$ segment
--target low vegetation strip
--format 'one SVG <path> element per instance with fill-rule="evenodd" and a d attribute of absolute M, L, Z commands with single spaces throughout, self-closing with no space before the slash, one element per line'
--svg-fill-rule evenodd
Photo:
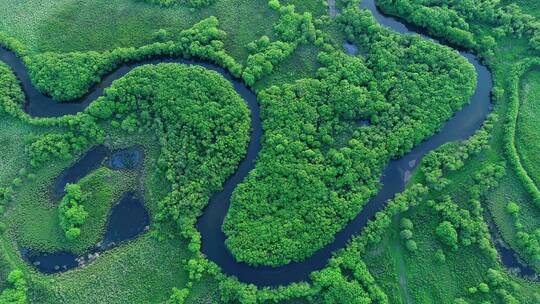
<path fill-rule="evenodd" d="M 540 191 L 524 167 L 517 150 L 516 143 L 516 129 L 520 105 L 519 86 L 520 80 L 525 73 L 533 67 L 540 65 L 540 59 L 536 58 L 527 59 L 516 65 L 510 75 L 508 84 L 509 104 L 507 123 L 505 129 L 505 136 L 504 149 L 509 162 L 527 191 L 532 198 L 535 205 L 540 207 Z"/>
<path fill-rule="evenodd" d="M 519 88 L 520 101 L 519 112 L 516 127 L 516 148 L 519 154 L 522 164 L 537 187 L 540 187 L 540 156 L 537 152 L 540 148 L 540 116 L 537 114 L 540 113 L 540 104 L 539 100 L 540 88 L 540 70 L 536 65 L 521 77 Z"/>
<path fill-rule="evenodd" d="M 144 1 L 149 3 L 156 4 L 166 7 L 177 5 L 184 5 L 193 8 L 199 8 L 208 6 L 214 3 L 217 0 L 144 0 Z"/>

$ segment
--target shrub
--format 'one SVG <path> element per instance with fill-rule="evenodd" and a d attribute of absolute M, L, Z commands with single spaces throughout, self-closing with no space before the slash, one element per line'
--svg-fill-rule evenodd
<path fill-rule="evenodd" d="M 514 215 L 514 214 L 518 214 L 520 210 L 520 208 L 518 204 L 514 202 L 511 202 L 507 204 L 506 211 L 511 214 Z"/>
<path fill-rule="evenodd" d="M 417 245 L 415 241 L 413 240 L 408 240 L 406 243 L 406 248 L 411 252 L 413 252 L 417 250 Z"/>
<path fill-rule="evenodd" d="M 80 226 L 84 224 L 88 215 L 88 214 L 85 210 L 84 205 L 86 202 L 86 195 L 82 191 L 79 185 L 75 184 L 67 184 L 65 188 L 66 194 L 61 201 L 58 209 L 59 211 L 59 217 L 61 228 L 64 230 L 66 238 L 71 241 L 76 239 L 81 235 Z"/>
<path fill-rule="evenodd" d="M 185 288 L 182 289 L 174 288 L 173 287 L 173 291 L 168 303 L 171 304 L 184 304 L 189 294 L 189 289 Z"/>
<path fill-rule="evenodd" d="M 28 285 L 21 270 L 14 270 L 9 273 L 7 280 L 10 286 L 4 290 L 0 294 L 0 303 L 13 304 L 26 304 L 28 297 L 27 293 L 28 289 Z"/>
<path fill-rule="evenodd" d="M 440 263 L 444 263 L 446 261 L 446 257 L 443 251 L 444 250 L 438 249 L 437 250 L 435 254 L 435 257 L 436 261 Z"/>
<path fill-rule="evenodd" d="M 400 232 L 400 237 L 405 240 L 408 240 L 412 238 L 413 236 L 413 234 L 411 230 L 405 229 Z"/>
<path fill-rule="evenodd" d="M 447 221 L 442 221 L 444 222 L 440 223 L 436 229 L 436 234 L 443 243 L 447 245 L 453 249 L 457 249 L 458 235 L 456 230 L 451 222 Z"/>
<path fill-rule="evenodd" d="M 480 283 L 478 287 L 478 290 L 483 293 L 488 293 L 490 291 L 489 286 L 485 283 Z"/>
<path fill-rule="evenodd" d="M 402 218 L 401 223 L 400 225 L 402 229 L 406 229 L 411 230 L 413 229 L 413 223 L 410 219 L 406 218 Z"/>

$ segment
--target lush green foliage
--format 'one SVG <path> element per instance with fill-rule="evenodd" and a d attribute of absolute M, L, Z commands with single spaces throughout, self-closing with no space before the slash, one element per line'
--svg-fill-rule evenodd
<path fill-rule="evenodd" d="M 477 131 L 473 136 L 462 143 L 452 143 L 446 144 L 437 149 L 430 152 L 422 159 L 422 165 L 421 170 L 425 177 L 426 181 L 429 185 L 437 190 L 442 190 L 452 182 L 447 178 L 443 178 L 444 171 L 455 171 L 463 167 L 467 159 L 477 154 L 481 151 L 489 146 L 490 132 L 498 119 L 496 114 L 492 114 L 486 121 L 480 130 Z"/>
<path fill-rule="evenodd" d="M 33 81 L 40 90 L 50 95 L 58 101 L 68 101 L 82 96 L 92 85 L 96 83 L 106 74 L 116 69 L 124 63 L 140 61 L 155 57 L 188 57 L 195 56 L 202 59 L 207 59 L 229 69 L 231 73 L 238 76 L 242 68 L 232 58 L 223 51 L 223 41 L 227 34 L 218 28 L 219 22 L 214 16 L 196 23 L 192 28 L 181 31 L 175 41 L 161 42 L 136 48 L 118 48 L 104 53 L 92 52 L 74 52 L 66 54 L 46 53 L 25 57 L 25 61 L 29 68 Z"/>
<path fill-rule="evenodd" d="M 272 73 L 276 65 L 291 55 L 300 43 L 314 42 L 316 34 L 314 25 L 312 21 L 312 15 L 308 12 L 302 14 L 296 13 L 294 5 L 281 6 L 278 0 L 269 1 L 269 7 L 279 12 L 280 16 L 279 20 L 274 25 L 274 29 L 280 39 L 273 42 L 266 36 L 261 37 L 259 40 L 252 42 L 247 46 L 250 53 L 246 63 L 246 67 L 241 76 L 248 85 L 252 85 L 258 80 L 264 76 Z"/>
<path fill-rule="evenodd" d="M 61 201 L 58 210 L 59 220 L 61 227 L 64 231 L 67 239 L 71 241 L 76 239 L 81 235 L 80 226 L 82 226 L 88 216 L 88 212 L 85 210 L 84 205 L 87 204 L 87 195 L 82 192 L 80 186 L 76 184 L 67 184 L 65 188 L 66 194 Z"/>
<path fill-rule="evenodd" d="M 206 204 L 211 193 L 220 189 L 226 177 L 231 175 L 244 153 L 249 137 L 249 117 L 247 107 L 228 82 L 215 72 L 211 72 L 199 67 L 190 67 L 174 64 L 160 64 L 156 66 L 145 66 L 136 69 L 114 83 L 106 92 L 106 96 L 93 103 L 88 109 L 88 115 L 104 119 L 114 118 L 112 125 L 120 128 L 129 133 L 141 129 L 151 129 L 159 134 L 161 149 L 158 165 L 172 186 L 172 191 L 160 202 L 162 210 L 157 219 L 170 219 L 177 223 L 185 236 L 191 236 L 196 233 L 194 226 L 195 220 Z"/>
<path fill-rule="evenodd" d="M 5 111 L 20 122 L 8 117 L 0 135 L 34 133 L 29 137 L 26 156 L 17 144 L 22 159 L 31 156 L 33 167 L 18 162 L 0 169 L 0 196 L 10 209 L 9 218 L 42 214 L 50 201 L 37 199 L 30 192 L 40 196 L 50 181 L 79 152 L 98 142 L 128 144 L 152 133 L 161 139 L 153 143 L 158 170 L 145 168 L 144 174 L 156 174 L 161 182 L 146 187 L 162 233 L 153 235 L 177 235 L 167 224 L 172 219 L 191 242 L 185 245 L 176 237 L 160 243 L 146 235 L 103 256 L 89 267 L 50 278 L 31 272 L 32 300 L 41 303 L 78 302 L 164 302 L 170 297 L 172 303 L 224 302 L 241 303 L 275 302 L 356 303 L 442 302 L 447 303 L 537 303 L 537 286 L 512 278 L 501 269 L 483 218 L 484 193 L 496 186 L 504 171 L 496 157 L 501 123 L 492 118 L 474 137 L 465 142 L 449 144 L 425 157 L 421 172 L 412 181 L 423 180 L 431 189 L 428 203 L 422 203 L 428 188 L 415 184 L 394 200 L 347 247 L 335 254 L 325 269 L 312 275 L 312 281 L 273 289 L 244 284 L 221 274 L 218 267 L 199 254 L 200 238 L 193 225 L 212 192 L 217 191 L 244 154 L 250 124 L 245 106 L 223 79 L 202 69 L 166 64 L 139 68 L 117 82 L 83 114 L 55 119 L 30 119 L 20 110 L 24 99 L 12 73 L 0 69 L 0 101 Z M 208 8 L 196 10 L 178 23 L 185 25 L 216 9 L 228 22 L 229 38 L 217 28 L 217 21 L 212 18 L 198 30 L 178 34 L 169 28 L 154 35 L 160 43 L 138 48 L 148 38 L 148 27 L 141 18 L 141 31 L 130 30 L 110 37 L 134 36 L 128 42 L 111 39 L 104 44 L 112 51 L 30 54 L 14 41 L 3 44 L 16 49 L 30 67 L 34 83 L 58 100 L 69 100 L 82 96 L 92 84 L 123 63 L 159 56 L 191 56 L 217 62 L 259 89 L 265 134 L 258 166 L 234 195 L 233 208 L 225 226 L 230 246 L 240 258 L 253 263 L 279 264 L 306 256 L 332 239 L 333 234 L 360 210 L 365 201 L 377 191 L 378 178 L 385 163 L 409 151 L 415 145 L 435 132 L 470 97 L 474 83 L 470 67 L 454 52 L 418 38 L 397 36 L 379 27 L 369 15 L 349 6 L 338 20 L 352 42 L 359 46 L 362 57 L 347 57 L 328 44 L 340 44 L 337 23 L 297 12 L 273 0 L 267 4 L 279 13 L 257 18 L 274 25 L 274 33 L 264 31 L 253 22 L 253 33 L 246 35 L 244 7 L 252 5 L 242 1 L 219 1 Z M 534 22 L 510 5 L 507 9 L 497 1 L 402 1 L 378 1 L 390 12 L 405 8 L 401 15 L 456 44 L 474 49 L 491 62 L 501 63 L 490 53 L 506 34 L 534 37 Z M 322 66 L 317 73 L 288 68 L 302 46 L 318 53 L 322 34 L 332 33 L 337 42 L 327 38 L 319 59 Z M 65 49 L 103 49 L 103 33 L 93 27 L 87 27 L 97 34 L 67 42 Z M 508 209 L 523 223 L 527 218 L 521 200 Z M 224 50 L 248 57 L 244 70 Z M 35 29 L 49 48 L 62 39 L 45 39 L 50 31 Z M 312 2 L 286 1 L 295 4 L 298 12 L 311 11 Z M 501 26 L 495 33 L 474 23 L 478 20 Z M 8 237 L 18 242 L 28 237 L 13 237 L 13 231 L 21 227 L 8 223 Z M 496 75 L 513 76 L 503 72 L 506 65 L 493 65 Z M 94 219 L 91 207 L 81 235 Z M 104 195 L 110 200 L 98 200 L 106 211 L 113 196 Z M 75 15 L 70 11 L 52 15 L 52 19 Z M 11 241 L 0 240 L 0 249 L 11 248 Z M 163 15 L 184 9 L 180 6 L 163 10 Z M 125 29 L 122 19 L 110 30 Z M 528 243 L 537 236 L 527 227 Z M 156 8 L 129 0 L 134 7 Z M 507 104 L 504 98 L 496 111 L 500 114 Z M 10 160 L 16 152 L 0 152 Z M 124 43 L 135 48 L 112 49 Z M 285 86 L 285 80 L 306 78 Z M 114 0 L 111 5 L 125 4 L 127 0 Z M 255 4 L 266 8 L 267 0 Z M 497 87 L 494 95 L 505 96 Z M 98 0 L 91 5 L 106 7 Z M 27 228 L 15 233 L 30 234 Z M 94 179 L 107 178 L 93 173 Z M 234 9 L 223 9 L 225 2 Z M 279 84 L 268 89 L 268 82 Z M 165 21 L 155 19 L 156 26 Z"/>
<path fill-rule="evenodd" d="M 441 239 L 441 241 L 452 248 L 457 249 L 458 236 L 456 230 L 452 224 L 453 223 L 446 221 L 444 221 L 437 227 L 436 232 L 437 236 Z"/>
<path fill-rule="evenodd" d="M 114 64 L 110 62 L 109 58 L 97 52 L 78 52 L 65 54 L 47 53 L 41 54 L 31 57 L 27 57 L 26 64 L 29 68 L 33 80 L 36 86 L 40 91 L 45 92 L 59 101 L 68 101 L 80 96 L 82 92 L 87 92 L 89 84 L 97 83 L 104 72 L 114 68 Z"/>
<path fill-rule="evenodd" d="M 11 70 L 2 62 L 0 65 L 0 88 L 2 88 L 2 93 L 0 96 L 0 102 L 2 106 L 0 107 L 0 111 L 16 116 L 17 115 L 21 115 L 21 106 L 25 103 L 24 95 L 18 82 L 15 76 Z"/>
<path fill-rule="evenodd" d="M 263 76 L 272 73 L 274 66 L 292 54 L 296 47 L 296 43 L 289 43 L 280 41 L 270 42 L 269 38 L 265 36 L 256 41 L 249 44 L 252 54 L 248 57 L 246 69 L 243 72 L 242 77 L 248 85 L 252 85 Z"/>
<path fill-rule="evenodd" d="M 13 270 L 9 275 L 7 280 L 11 285 L 11 287 L 4 290 L 0 293 L 0 304 L 23 304 L 27 303 L 27 297 L 28 285 L 25 279 L 22 271 L 18 270 Z"/>
<path fill-rule="evenodd" d="M 69 121 L 70 127 L 70 131 L 61 133 L 49 133 L 45 135 L 36 135 L 30 139 L 30 143 L 27 147 L 27 152 L 30 159 L 30 164 L 34 167 L 39 167 L 52 160 L 59 158 L 65 160 L 69 160 L 73 153 L 82 151 L 88 147 L 92 143 L 102 143 L 104 134 L 98 126 L 95 119 L 91 117 L 82 115 L 78 115 Z"/>
<path fill-rule="evenodd" d="M 456 1 L 448 0 L 439 1 L 430 3 L 420 0 L 382 0 L 377 2 L 386 10 L 403 17 L 415 24 L 427 28 L 430 34 L 447 40 L 454 44 L 468 48 L 480 50 L 494 46 L 495 42 L 494 37 L 479 37 L 479 33 L 471 29 L 471 24 L 481 22 L 497 28 L 493 31 L 493 35 L 499 36 L 508 35 L 525 36 L 529 38 L 529 43 L 532 48 L 540 49 L 540 21 L 524 12 L 517 4 L 505 5 L 499 0 Z"/>
<path fill-rule="evenodd" d="M 472 68 L 465 60 L 449 49 L 414 37 L 405 38 L 391 33 L 379 27 L 371 17 L 356 10 L 350 10 L 341 22 L 355 22 L 347 26 L 347 30 L 355 33 L 354 37 L 364 37 L 371 40 L 369 61 L 348 56 L 340 52 L 320 53 L 319 60 L 323 66 L 315 79 L 304 79 L 293 84 L 273 87 L 261 92 L 258 97 L 262 107 L 263 126 L 266 134 L 256 168 L 235 191 L 232 205 L 223 228 L 228 237 L 227 245 L 238 259 L 254 264 L 282 264 L 303 259 L 332 240 L 332 236 L 360 211 L 362 205 L 376 192 L 380 173 L 389 159 L 402 155 L 423 139 L 437 131 L 443 122 L 468 101 L 472 93 L 475 81 Z M 358 127 L 357 123 L 363 120 L 370 120 L 370 126 Z M 363 19 L 367 24 L 364 28 L 356 21 Z M 445 94 L 439 94 L 441 86 Z"/>
<path fill-rule="evenodd" d="M 22 57 L 28 54 L 26 48 L 19 40 L 12 37 L 3 32 L 0 32 L 0 46 L 11 50 L 19 56 Z"/>
<path fill-rule="evenodd" d="M 526 232 L 522 223 L 520 219 L 520 209 L 519 205 L 514 202 L 510 202 L 506 207 L 506 211 L 511 214 L 514 221 L 513 223 L 514 227 L 517 231 L 518 244 L 523 248 L 523 251 L 526 255 L 528 262 L 534 265 L 538 265 L 540 262 L 540 228 L 531 233 Z"/>
<path fill-rule="evenodd" d="M 399 15 L 404 17 L 408 20 L 429 30 L 431 34 L 448 40 L 454 43 L 470 48 L 474 48 L 476 44 L 473 36 L 469 31 L 469 24 L 453 10 L 443 6 L 424 6 L 421 1 L 402 1 L 384 0 L 377 3 L 385 7 L 392 7 Z"/>

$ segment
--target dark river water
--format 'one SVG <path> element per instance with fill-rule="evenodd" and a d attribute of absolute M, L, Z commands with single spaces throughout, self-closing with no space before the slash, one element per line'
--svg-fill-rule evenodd
<path fill-rule="evenodd" d="M 255 94 L 239 80 L 234 78 L 224 69 L 208 63 L 179 59 L 154 59 L 136 63 L 123 65 L 107 76 L 86 95 L 73 103 L 59 103 L 40 93 L 32 84 L 23 63 L 12 53 L 0 48 L 0 59 L 10 65 L 22 83 L 28 101 L 25 108 L 30 115 L 38 117 L 49 117 L 71 114 L 84 110 L 88 104 L 103 94 L 103 90 L 115 80 L 123 76 L 134 68 L 146 64 L 157 64 L 163 62 L 171 62 L 201 66 L 216 71 L 230 81 L 236 91 L 246 102 L 251 111 L 252 133 L 246 157 L 240 164 L 236 173 L 227 180 L 222 191 L 213 195 L 197 223 L 197 227 L 202 236 L 202 252 L 211 260 L 221 267 L 225 274 L 235 276 L 242 282 L 251 283 L 261 286 L 274 286 L 309 280 L 310 273 L 324 267 L 334 251 L 344 247 L 351 238 L 360 233 L 370 219 L 386 206 L 388 200 L 404 190 L 412 172 L 425 154 L 445 143 L 468 138 L 480 127 L 492 108 L 490 94 L 492 87 L 492 76 L 486 67 L 480 64 L 474 55 L 466 52 L 460 52 L 475 68 L 477 73 L 477 86 L 469 104 L 455 114 L 444 126 L 441 131 L 415 147 L 410 153 L 399 159 L 390 161 L 382 174 L 381 181 L 382 187 L 378 194 L 367 203 L 357 217 L 336 234 L 334 241 L 319 250 L 302 262 L 294 262 L 280 267 L 252 266 L 236 261 L 225 245 L 226 236 L 220 229 L 229 207 L 231 195 L 236 186 L 241 183 L 254 166 L 261 147 L 262 128 L 259 114 L 260 110 Z M 51 273 L 65 270 L 82 265 L 96 257 L 102 251 L 124 241 L 134 238 L 146 229 L 149 223 L 149 217 L 138 194 L 128 192 L 112 210 L 104 239 L 93 251 L 82 257 L 77 257 L 72 254 L 63 252 L 51 254 L 45 254 L 22 249 L 23 255 L 42 272 Z M 61 174 L 54 185 L 53 196 L 57 199 L 62 196 L 64 183 L 76 181 L 98 167 L 105 164 L 120 169 L 133 169 L 133 163 L 137 163 L 144 155 L 123 150 L 124 160 L 106 160 L 110 152 L 101 145 L 84 155 L 79 162 Z M 373 0 L 362 0 L 362 7 L 370 10 L 380 24 L 403 34 L 418 34 L 399 21 L 378 11 Z M 501 251 L 503 263 L 510 263 L 509 254 Z M 358 50 L 350 43 L 346 48 L 353 53 Z"/>
<path fill-rule="evenodd" d="M 58 200 L 62 198 L 65 193 L 64 189 L 67 183 L 75 183 L 82 178 L 86 176 L 92 171 L 102 166 L 106 166 L 114 170 L 136 170 L 141 166 L 144 156 L 144 151 L 142 147 L 132 147 L 112 152 L 102 144 L 91 149 L 78 160 L 76 164 L 66 169 L 55 179 L 51 195 L 53 200 Z"/>
<path fill-rule="evenodd" d="M 46 273 L 53 273 L 60 272 L 84 265 L 98 257 L 101 252 L 114 247 L 120 243 L 133 239 L 149 228 L 150 222 L 150 217 L 140 193 L 129 192 L 124 194 L 117 204 L 111 210 L 103 238 L 100 242 L 86 254 L 79 256 L 69 252 L 44 253 L 26 248 L 21 249 L 21 253 L 25 259 L 40 271 Z M 51 195 L 52 201 L 59 201 L 65 193 L 63 188 L 69 183 L 75 183 L 92 171 L 102 166 L 106 166 L 113 170 L 139 170 L 144 159 L 144 149 L 139 146 L 115 151 L 111 151 L 102 144 L 91 149 L 77 161 L 77 163 L 63 171 L 54 181 Z"/>
<path fill-rule="evenodd" d="M 65 252 L 45 253 L 25 248 L 21 249 L 22 256 L 37 269 L 42 272 L 50 274 L 65 271 L 77 267 L 85 265 L 98 257 L 101 252 L 114 247 L 118 244 L 132 239 L 149 229 L 150 219 L 149 214 L 144 205 L 140 194 L 133 192 L 127 192 L 112 209 L 110 215 L 103 239 L 93 248 L 86 254 L 79 256 L 69 252 Z"/>

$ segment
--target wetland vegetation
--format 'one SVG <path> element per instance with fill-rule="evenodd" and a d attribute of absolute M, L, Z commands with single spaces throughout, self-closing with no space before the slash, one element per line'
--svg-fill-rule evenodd
<path fill-rule="evenodd" d="M 29 2 L 17 0 L 0 3 L 0 303 L 540 303 L 540 199 L 537 145 L 540 50 L 540 9 L 533 1 L 307 0 L 212 0 L 114 0 L 110 1 L 40 0 Z"/>

